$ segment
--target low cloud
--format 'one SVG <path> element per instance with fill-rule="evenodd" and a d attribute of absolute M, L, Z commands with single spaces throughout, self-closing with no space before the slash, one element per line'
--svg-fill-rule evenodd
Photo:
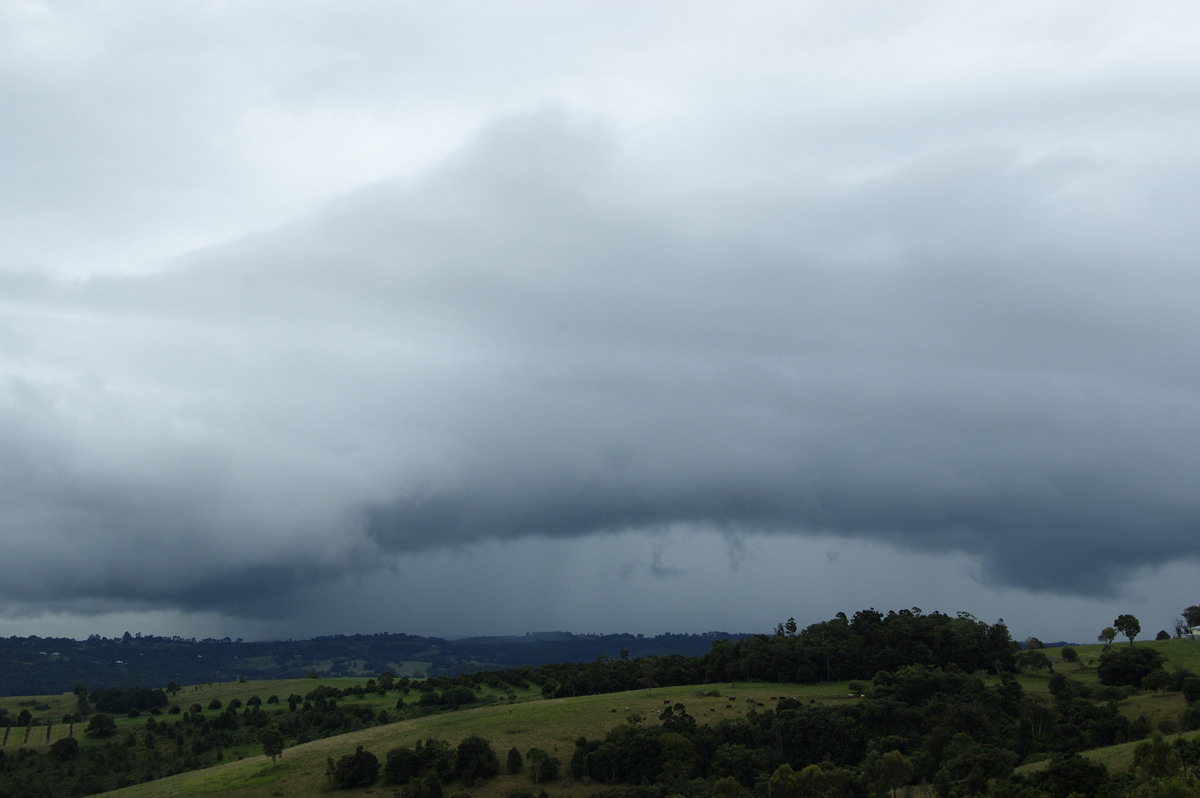
<path fill-rule="evenodd" d="M 976 147 L 913 160 L 858 180 L 780 188 L 665 193 L 628 164 L 618 136 L 599 121 L 552 109 L 492 123 L 463 150 L 417 178 L 388 180 L 347 194 L 284 227 L 197 252 L 152 275 L 63 282 L 33 273 L 4 275 L 0 389 L 0 520 L 11 570 L 0 591 L 8 607 L 152 606 L 260 617 L 284 615 L 292 592 L 391 564 L 406 554 L 532 536 L 572 538 L 689 526 L 726 533 L 734 554 L 745 535 L 828 535 L 882 540 L 915 551 L 969 553 L 996 584 L 1080 594 L 1110 594 L 1134 568 L 1199 556 L 1200 503 L 1189 481 L 1200 460 L 1194 344 L 1200 331 L 1190 300 L 1200 287 L 1188 263 L 1197 242 L 1186 214 L 1153 203 L 1154 186 L 1124 181 L 1128 164 Z M 1128 193 L 1116 207 L 1101 189 L 1110 184 Z M 650 571 L 678 577 L 656 551 Z"/>

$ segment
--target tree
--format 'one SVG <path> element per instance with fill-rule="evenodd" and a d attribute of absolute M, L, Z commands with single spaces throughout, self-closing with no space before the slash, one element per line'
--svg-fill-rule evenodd
<path fill-rule="evenodd" d="M 384 775 L 384 783 L 406 785 L 413 777 L 417 775 L 422 765 L 419 755 L 410 747 L 398 747 L 388 751 L 385 758 Z"/>
<path fill-rule="evenodd" d="M 713 786 L 712 794 L 713 798 L 738 798 L 742 793 L 742 785 L 733 777 L 726 776 L 718 779 Z"/>
<path fill-rule="evenodd" d="M 510 748 L 507 754 L 506 767 L 507 774 L 517 774 L 522 770 L 524 762 L 521 754 L 515 746 Z"/>
<path fill-rule="evenodd" d="M 1179 758 L 1159 732 L 1155 732 L 1151 740 L 1137 746 L 1134 752 L 1133 768 L 1147 777 L 1153 779 L 1169 778 L 1178 774 L 1181 764 Z"/>
<path fill-rule="evenodd" d="M 1122 614 L 1115 619 L 1112 626 L 1123 635 L 1127 637 L 1131 645 L 1136 637 L 1141 631 L 1140 623 L 1137 618 L 1129 614 Z"/>
<path fill-rule="evenodd" d="M 1186 624 L 1189 628 L 1193 627 L 1200 626 L 1200 605 L 1193 605 L 1183 609 L 1182 616 Z"/>
<path fill-rule="evenodd" d="M 77 756 L 79 749 L 79 744 L 75 737 L 66 737 L 56 741 L 50 746 L 49 753 L 52 758 L 60 762 L 64 762 L 73 759 Z"/>
<path fill-rule="evenodd" d="M 548 755 L 545 751 L 537 747 L 533 747 L 527 751 L 525 758 L 530 767 L 530 778 L 536 785 L 542 781 L 543 771 Z"/>
<path fill-rule="evenodd" d="M 333 773 L 333 782 L 335 787 L 344 789 L 371 785 L 377 780 L 380 768 L 379 761 L 375 755 L 358 746 L 356 753 L 341 757 L 336 763 Z"/>
<path fill-rule="evenodd" d="M 1078 662 L 1078 654 L 1075 648 L 1068 646 L 1064 646 L 1059 653 L 1064 662 L 1073 663 Z"/>
<path fill-rule="evenodd" d="M 86 735 L 99 737 L 110 736 L 115 733 L 116 729 L 115 721 L 108 715 L 101 713 L 93 716 L 85 730 Z"/>
<path fill-rule="evenodd" d="M 1155 639 L 1160 641 L 1163 640 L 1167 640 L 1171 639 L 1171 635 L 1165 630 L 1160 630 L 1157 634 Z"/>
<path fill-rule="evenodd" d="M 1052 664 L 1049 659 L 1043 651 L 1039 649 L 1027 649 L 1021 653 L 1018 658 L 1018 663 L 1022 670 L 1052 670 Z"/>
<path fill-rule="evenodd" d="M 1153 671 L 1162 667 L 1163 657 L 1159 651 L 1146 647 L 1124 648 L 1111 648 L 1104 651 L 1101 656 L 1097 671 L 1101 683 L 1110 686 L 1130 685 L 1137 687 L 1141 685 L 1144 678 Z"/>
<path fill-rule="evenodd" d="M 814 764 L 809 764 L 796 774 L 795 779 L 798 794 L 800 798 L 817 798 L 828 795 L 849 794 L 848 792 L 836 793 L 837 785 L 835 779 L 837 772 L 827 773 L 821 766 Z"/>
<path fill-rule="evenodd" d="M 461 741 L 457 748 L 454 775 L 466 785 L 474 786 L 497 775 L 500 770 L 500 763 L 489 742 L 481 736 L 471 735 Z"/>
<path fill-rule="evenodd" d="M 1151 690 L 1157 694 L 1161 694 L 1169 689 L 1173 686 L 1175 681 L 1173 677 L 1162 668 L 1157 668 L 1142 678 L 1141 685 L 1143 689 Z"/>
<path fill-rule="evenodd" d="M 1098 641 L 1106 645 L 1110 645 L 1115 639 L 1117 635 L 1117 630 L 1113 627 L 1105 627 L 1098 635 Z"/>
<path fill-rule="evenodd" d="M 798 783 L 797 774 L 790 764 L 785 763 L 778 766 L 768 781 L 768 798 L 801 798 L 801 791 Z"/>
<path fill-rule="evenodd" d="M 285 742 L 284 737 L 277 727 L 272 726 L 262 730 L 260 734 L 260 741 L 263 746 L 263 754 L 272 758 L 273 767 L 276 763 L 278 758 L 283 753 Z"/>
<path fill-rule="evenodd" d="M 895 798 L 898 788 L 907 785 L 912 779 L 914 771 L 911 762 L 898 751 L 894 750 L 885 754 L 879 759 L 877 773 L 878 783 L 881 787 L 890 788 L 892 797 Z"/>
<path fill-rule="evenodd" d="M 76 712 L 82 716 L 86 716 L 90 714 L 92 709 L 89 699 L 89 694 L 84 683 L 77 683 L 74 692 L 76 696 Z"/>
<path fill-rule="evenodd" d="M 1031 636 L 1025 640 L 1025 646 L 1027 650 L 1041 649 L 1044 648 L 1044 644 L 1036 637 Z"/>
<path fill-rule="evenodd" d="M 1070 795 L 1095 796 L 1108 777 L 1107 768 L 1101 763 L 1093 763 L 1075 752 L 1065 756 L 1052 758 L 1049 764 L 1041 771 L 1033 775 L 1030 780 L 1037 787 L 1052 795 L 1065 796 Z"/>

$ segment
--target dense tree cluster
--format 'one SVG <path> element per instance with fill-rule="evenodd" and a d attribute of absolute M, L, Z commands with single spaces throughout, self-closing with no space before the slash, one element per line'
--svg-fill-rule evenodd
<path fill-rule="evenodd" d="M 169 702 L 166 694 L 162 689 L 139 688 L 123 688 L 112 687 L 92 692 L 89 697 L 90 704 L 97 710 L 115 714 L 125 714 L 132 710 L 147 711 L 166 708 Z"/>
<path fill-rule="evenodd" d="M 850 619 L 842 612 L 833 619 L 791 633 L 783 624 L 773 637 L 759 636 L 740 641 L 717 641 L 706 658 L 706 678 L 697 681 L 726 682 L 755 680 L 808 683 L 833 680 L 870 679 L 877 671 L 892 670 L 907 665 L 954 666 L 968 672 L 981 671 L 995 674 L 1015 671 L 1017 648 L 1002 620 L 991 626 L 963 612 L 954 617 L 913 608 L 885 613 L 870 609 L 857 612 Z"/>

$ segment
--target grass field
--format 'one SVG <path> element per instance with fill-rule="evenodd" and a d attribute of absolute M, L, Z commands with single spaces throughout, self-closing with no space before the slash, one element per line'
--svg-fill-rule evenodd
<path fill-rule="evenodd" d="M 62 717 L 76 709 L 76 696 L 69 693 L 53 696 L 0 698 L 0 703 L 14 718 L 23 709 L 29 709 L 38 725 L 27 728 L 11 727 L 7 741 L 0 742 L 0 750 L 10 750 L 22 747 L 34 749 L 44 748 L 67 736 L 74 736 L 83 746 L 104 744 L 112 739 L 97 740 L 84 735 L 88 720 L 72 725 L 62 723 Z M 213 683 L 188 686 L 170 698 L 170 703 L 178 704 L 185 713 L 193 703 L 203 708 L 201 714 L 212 718 L 224 710 L 208 710 L 209 702 L 217 698 L 225 708 L 236 698 L 245 705 L 252 696 L 262 699 L 264 711 L 276 707 L 265 702 L 274 694 L 285 709 L 289 694 L 305 695 L 321 684 L 343 689 L 364 684 L 366 680 L 361 678 L 322 678 L 311 679 Z M 377 712 L 384 709 L 393 710 L 399 693 L 394 690 L 383 696 L 371 692 L 360 698 L 347 697 L 338 702 L 344 705 L 369 706 Z M 118 736 L 145 729 L 149 713 L 142 713 L 136 719 L 113 714 Z M 508 693 L 485 688 L 478 695 L 479 700 L 503 700 Z M 163 712 L 156 720 L 170 723 L 177 717 Z M 519 698 L 530 698 L 536 693 L 529 691 L 516 691 Z M 413 693 L 405 699 L 415 703 L 421 694 Z"/>
<path fill-rule="evenodd" d="M 502 761 L 510 746 L 524 752 L 536 746 L 559 758 L 565 770 L 578 736 L 602 737 L 610 728 L 640 716 L 643 723 L 651 723 L 666 704 L 683 703 L 699 723 L 713 723 L 720 719 L 742 717 L 750 707 L 771 706 L 782 696 L 823 703 L 852 701 L 845 683 L 816 685 L 740 684 L 735 688 L 724 685 L 676 687 L 550 700 L 540 699 L 461 710 L 377 727 L 288 748 L 276 769 L 264 756 L 255 756 L 199 772 L 180 775 L 110 793 L 114 797 L 212 795 L 245 796 L 305 796 L 326 793 L 326 759 L 352 753 L 359 744 L 383 760 L 388 750 L 434 736 L 455 745 L 463 738 L 475 733 L 489 740 Z M 475 798 L 501 798 L 518 789 L 537 789 L 524 774 L 502 775 L 469 792 Z M 559 781 L 547 786 L 552 795 L 581 798 L 594 792 L 597 785 Z M 379 785 L 354 792 L 360 795 L 393 796 L 394 785 Z M 720 696 L 696 696 L 696 690 L 719 690 Z M 447 792 L 454 792 L 457 785 L 450 785 Z"/>
<path fill-rule="evenodd" d="M 1200 640 L 1171 639 L 1162 641 L 1150 640 L 1137 640 L 1134 645 L 1150 648 L 1159 651 L 1167 660 L 1168 669 L 1179 667 L 1200 674 Z M 1081 666 L 1091 671 L 1099 662 L 1100 656 L 1105 647 L 1102 643 L 1072 646 L 1078 655 Z M 1061 648 L 1046 648 L 1045 653 L 1053 659 L 1061 659 Z M 1129 645 L 1127 641 L 1119 641 L 1110 645 L 1116 646 Z"/>

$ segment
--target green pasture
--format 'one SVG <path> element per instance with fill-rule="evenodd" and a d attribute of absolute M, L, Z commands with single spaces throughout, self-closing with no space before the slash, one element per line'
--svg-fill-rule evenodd
<path fill-rule="evenodd" d="M 14 750 L 21 747 L 35 749 L 46 747 L 63 738 L 73 736 L 84 746 L 101 744 L 145 730 L 148 718 L 154 717 L 157 724 L 172 723 L 179 717 L 164 710 L 157 717 L 145 711 L 135 718 L 109 713 L 116 725 L 116 734 L 99 740 L 85 735 L 88 719 L 76 724 L 63 724 L 63 716 L 76 711 L 76 697 L 72 692 L 53 696 L 0 698 L 0 707 L 7 708 L 14 719 L 22 709 L 29 709 L 37 725 L 28 727 L 9 727 L 7 740 L 3 739 L 4 730 L 0 728 L 0 750 Z M 344 689 L 366 684 L 367 678 L 332 678 L 210 683 L 185 686 L 175 695 L 168 694 L 169 704 L 178 704 L 184 713 L 195 703 L 201 707 L 201 715 L 212 717 L 221 714 L 236 698 L 245 707 L 251 697 L 261 698 L 263 711 L 286 708 L 288 696 L 294 694 L 305 695 L 321 685 Z M 376 713 L 385 709 L 394 714 L 397 699 L 403 697 L 406 704 L 417 704 L 422 694 L 412 689 L 406 696 L 394 688 L 385 694 L 367 693 L 361 698 L 349 696 L 337 700 L 342 706 L 370 706 Z M 507 702 L 508 690 L 500 691 L 485 686 L 476 695 L 479 701 Z M 514 692 L 519 700 L 532 698 L 537 692 L 531 689 Z M 211 710 L 207 707 L 214 698 L 221 702 L 221 709 Z M 272 695 L 279 697 L 279 704 L 266 703 Z"/>
<path fill-rule="evenodd" d="M 1150 648 L 1159 651 L 1167 660 L 1166 666 L 1168 670 L 1178 667 L 1200 674 L 1200 640 L 1172 639 L 1163 641 L 1151 640 L 1136 640 L 1133 645 Z M 1099 664 L 1100 657 L 1106 646 L 1101 643 L 1073 646 L 1079 658 L 1078 671 L 1065 671 L 1061 669 L 1074 667 L 1069 663 L 1061 662 L 1061 647 L 1043 649 L 1046 655 L 1057 662 L 1055 667 L 1062 672 L 1066 672 L 1076 678 L 1076 673 L 1094 672 L 1094 668 Z M 1110 645 L 1116 647 L 1130 645 L 1126 640 L 1120 639 Z"/>
<path fill-rule="evenodd" d="M 265 756 L 254 756 L 201 771 L 179 775 L 109 793 L 119 797 L 219 795 L 240 796 L 305 796 L 326 793 L 325 771 L 327 758 L 350 754 L 360 745 L 383 761 L 388 750 L 432 737 L 455 744 L 473 733 L 488 739 L 502 761 L 511 746 L 522 752 L 536 746 L 559 758 L 565 772 L 578 736 L 602 737 L 609 729 L 626 722 L 653 724 L 664 706 L 682 703 L 700 724 L 742 716 L 750 709 L 771 708 L 782 696 L 820 703 L 858 700 L 849 696 L 846 683 L 817 685 L 739 684 L 733 688 L 726 684 L 663 688 L 549 700 L 538 698 L 511 704 L 493 704 L 403 721 L 288 748 L 275 769 Z M 515 790 L 537 790 L 524 773 L 513 776 L 504 774 L 469 792 L 476 798 L 502 798 Z M 581 798 L 596 791 L 596 785 L 561 780 L 544 786 L 554 795 Z M 355 794 L 392 796 L 395 786 L 379 784 Z M 697 691 L 720 691 L 720 696 L 697 695 Z M 448 785 L 449 794 L 458 790 L 458 785 Z"/>

